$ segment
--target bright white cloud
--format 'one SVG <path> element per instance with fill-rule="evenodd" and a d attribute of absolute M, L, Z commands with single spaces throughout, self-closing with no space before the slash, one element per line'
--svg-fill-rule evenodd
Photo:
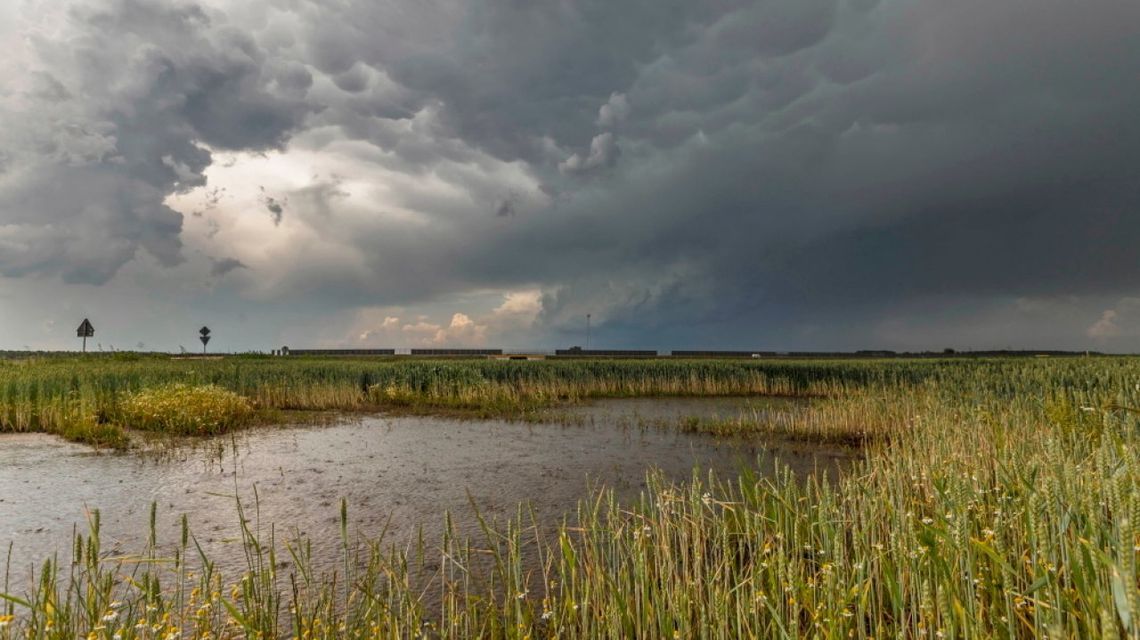
<path fill-rule="evenodd" d="M 1132 338 L 1140 336 L 1140 298 L 1132 297 L 1119 299 L 1112 308 L 1104 309 L 1098 319 L 1087 328 L 1087 336 L 1094 339 L 1102 344 L 1122 338 Z"/>
<path fill-rule="evenodd" d="M 358 310 L 346 334 L 356 339 L 326 340 L 329 345 L 366 345 L 372 347 L 404 348 L 409 347 L 465 347 L 496 346 L 535 347 L 540 346 L 528 342 L 542 309 L 542 292 L 535 289 L 499 293 L 487 292 L 466 301 L 454 300 L 439 304 L 435 315 L 413 315 L 403 308 L 369 308 Z M 467 304 L 466 309 L 459 311 L 447 311 L 449 306 L 453 309 L 455 304 Z M 501 302 L 492 308 L 486 308 L 496 298 Z"/>
<path fill-rule="evenodd" d="M 1097 321 L 1089 327 L 1087 332 L 1090 337 L 1095 338 L 1112 338 L 1120 335 L 1120 328 L 1117 324 L 1117 320 L 1118 312 L 1114 310 L 1105 310 Z"/>

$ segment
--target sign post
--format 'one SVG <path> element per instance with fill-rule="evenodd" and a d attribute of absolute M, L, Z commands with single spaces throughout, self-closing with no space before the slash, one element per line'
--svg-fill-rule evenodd
<path fill-rule="evenodd" d="M 86 353 L 86 339 L 94 336 L 94 328 L 86 317 L 79 326 L 77 330 L 77 336 L 83 339 L 82 351 Z"/>
<path fill-rule="evenodd" d="M 200 335 L 200 339 L 203 345 L 203 354 L 206 355 L 206 347 L 211 338 L 210 334 L 211 332 L 209 328 L 204 326 L 199 331 Z"/>

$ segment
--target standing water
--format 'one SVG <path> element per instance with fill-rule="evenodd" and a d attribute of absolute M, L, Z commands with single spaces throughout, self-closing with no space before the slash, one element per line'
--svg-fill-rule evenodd
<path fill-rule="evenodd" d="M 266 533 L 271 522 L 278 540 L 302 534 L 312 541 L 314 556 L 332 562 L 340 551 L 340 500 L 347 500 L 351 534 L 375 537 L 386 531 L 386 540 L 405 546 L 422 532 L 427 544 L 439 543 L 445 512 L 451 511 L 462 532 L 475 535 L 474 508 L 490 520 L 515 516 L 521 502 L 540 524 L 555 525 L 574 514 L 578 501 L 600 486 L 613 489 L 620 500 L 635 500 L 644 489 L 647 471 L 658 468 L 670 481 L 688 479 L 696 466 L 726 476 L 746 466 L 770 473 L 777 458 L 798 474 L 839 470 L 854 454 L 843 449 L 752 443 L 681 433 L 667 424 L 685 416 L 728 416 L 758 409 L 743 399 L 643 399 L 598 402 L 572 409 L 570 424 L 451 420 L 433 417 L 371 417 L 330 426 L 255 430 L 156 453 L 104 454 L 42 434 L 0 435 L 0 549 L 12 548 L 13 571 L 27 569 L 55 552 L 66 561 L 73 530 L 87 531 L 87 509 L 100 509 L 104 550 L 112 554 L 141 552 L 147 540 L 150 506 L 156 502 L 159 545 L 178 541 L 180 516 L 186 514 L 196 539 L 221 567 L 243 566 L 236 499 Z"/>

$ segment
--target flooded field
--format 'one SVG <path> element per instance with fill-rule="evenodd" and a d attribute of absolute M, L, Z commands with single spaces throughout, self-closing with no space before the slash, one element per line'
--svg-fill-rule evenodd
<path fill-rule="evenodd" d="M 155 453 L 105 454 L 43 434 L 0 435 L 0 548 L 12 547 L 13 568 L 19 571 L 57 551 L 65 561 L 74 528 L 86 530 L 86 509 L 100 509 L 104 549 L 112 554 L 138 552 L 145 543 L 151 502 L 157 503 L 159 543 L 169 545 L 178 539 L 179 518 L 186 513 L 195 537 L 221 567 L 241 565 L 236 495 L 252 515 L 256 503 L 261 523 L 273 523 L 278 540 L 301 534 L 312 540 L 316 557 L 334 560 L 339 550 L 339 500 L 347 499 L 351 534 L 375 537 L 387 528 L 386 540 L 403 545 L 416 539 L 421 529 L 427 545 L 438 543 L 445 512 L 451 511 L 462 531 L 475 534 L 472 502 L 484 516 L 498 520 L 516 515 L 519 503 L 530 505 L 540 524 L 557 525 L 594 486 L 612 487 L 621 499 L 634 499 L 643 488 L 647 470 L 656 468 L 675 481 L 689 478 L 695 466 L 728 474 L 747 464 L 769 472 L 777 458 L 801 474 L 838 471 L 855 454 L 845 449 L 755 443 L 684 434 L 668 427 L 685 416 L 727 416 L 773 408 L 772 402 L 740 399 L 641 399 L 605 401 L 574 408 L 557 423 L 461 421 L 430 417 L 368 417 L 327 426 L 256 430 Z"/>

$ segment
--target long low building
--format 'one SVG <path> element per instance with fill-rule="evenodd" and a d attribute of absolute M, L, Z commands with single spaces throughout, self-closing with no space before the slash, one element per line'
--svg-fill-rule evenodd
<path fill-rule="evenodd" d="M 283 348 L 280 354 L 291 356 L 388 356 L 395 355 L 395 349 L 293 349 Z"/>
<path fill-rule="evenodd" d="M 502 355 L 502 349 L 441 349 L 419 348 L 414 348 L 410 350 L 410 355 L 445 356 L 480 356 Z"/>
<path fill-rule="evenodd" d="M 588 357 L 592 356 L 615 357 L 657 357 L 659 353 L 655 350 L 591 350 L 576 348 L 569 349 L 560 349 L 555 351 L 555 356 L 569 356 Z"/>
<path fill-rule="evenodd" d="M 739 358 L 762 357 L 768 357 L 777 355 L 776 352 L 766 351 L 742 351 L 720 350 L 675 350 L 670 353 L 674 357 L 699 358 Z"/>

